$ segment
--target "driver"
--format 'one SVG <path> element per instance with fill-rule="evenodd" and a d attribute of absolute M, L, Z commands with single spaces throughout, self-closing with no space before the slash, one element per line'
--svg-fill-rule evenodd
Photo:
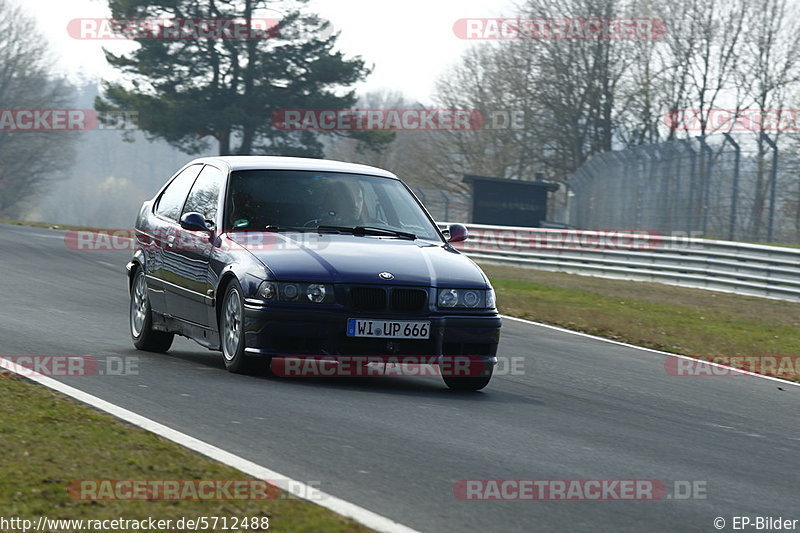
<path fill-rule="evenodd" d="M 372 215 L 371 212 L 378 212 L 377 206 L 369 206 L 366 201 L 365 195 L 361 185 L 357 183 L 352 183 L 350 187 L 353 197 L 353 208 L 354 216 L 357 221 L 357 225 L 372 226 L 385 226 L 386 222 Z"/>
<path fill-rule="evenodd" d="M 331 200 L 331 209 L 328 213 L 334 220 L 336 224 L 350 227 L 352 226 L 369 225 L 371 221 L 365 201 L 362 188 L 357 183 L 343 182 L 338 182 L 333 184 L 333 190 Z"/>
<path fill-rule="evenodd" d="M 232 211 L 231 224 L 233 228 L 244 228 L 253 227 L 259 212 L 256 201 L 248 192 L 237 192 L 232 195 Z"/>

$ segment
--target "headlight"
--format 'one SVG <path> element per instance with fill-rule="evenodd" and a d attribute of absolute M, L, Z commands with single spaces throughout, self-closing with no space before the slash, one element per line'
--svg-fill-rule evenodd
<path fill-rule="evenodd" d="M 490 289 L 441 289 L 438 292 L 437 303 L 439 308 L 457 308 L 480 309 L 495 309 L 495 304 L 494 291 Z"/>
<path fill-rule="evenodd" d="M 333 285 L 313 283 L 279 282 L 265 281 L 260 284 L 257 292 L 258 297 L 266 301 L 273 302 L 277 301 L 284 302 L 296 302 L 301 303 L 305 301 L 309 301 L 315 303 L 321 303 L 330 304 L 335 302 Z M 306 295 L 305 299 L 302 295 Z"/>
<path fill-rule="evenodd" d="M 277 299 L 276 283 L 266 282 L 262 282 L 257 291 L 259 297 L 265 300 L 269 301 L 273 301 Z"/>
<path fill-rule="evenodd" d="M 281 293 L 282 299 L 291 301 L 292 300 L 296 300 L 299 294 L 299 289 L 297 285 L 290 283 L 282 284 Z"/>
<path fill-rule="evenodd" d="M 438 303 L 439 307 L 451 308 L 456 306 L 458 302 L 458 291 L 454 289 L 445 289 L 439 291 Z"/>
<path fill-rule="evenodd" d="M 324 301 L 327 292 L 325 286 L 321 284 L 310 284 L 307 288 L 306 293 L 308 300 L 316 303 L 320 303 Z"/>
<path fill-rule="evenodd" d="M 480 297 L 476 291 L 464 291 L 462 300 L 464 304 L 468 307 L 472 308 L 477 307 L 480 301 Z"/>

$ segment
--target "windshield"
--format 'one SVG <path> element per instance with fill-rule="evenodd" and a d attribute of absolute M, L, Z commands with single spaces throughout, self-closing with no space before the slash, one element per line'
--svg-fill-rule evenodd
<path fill-rule="evenodd" d="M 403 184 L 397 180 L 373 176 L 330 172 L 286 170 L 248 170 L 232 172 L 226 208 L 225 229 L 239 230 L 310 231 L 334 228 L 367 228 L 392 230 L 384 233 L 388 236 L 393 232 L 412 235 L 421 239 L 442 241 L 436 229 L 416 200 Z M 368 234 L 380 234 L 376 231 Z"/>

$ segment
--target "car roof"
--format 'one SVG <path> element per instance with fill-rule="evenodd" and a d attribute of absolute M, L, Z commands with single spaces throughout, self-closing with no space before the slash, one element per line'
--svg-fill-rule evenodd
<path fill-rule="evenodd" d="M 396 175 L 386 170 L 375 167 L 364 165 L 331 160 L 293 157 L 273 156 L 220 156 L 202 158 L 192 161 L 192 163 L 221 163 L 228 166 L 231 171 L 244 170 L 297 170 L 338 172 L 362 174 L 398 179 Z"/>

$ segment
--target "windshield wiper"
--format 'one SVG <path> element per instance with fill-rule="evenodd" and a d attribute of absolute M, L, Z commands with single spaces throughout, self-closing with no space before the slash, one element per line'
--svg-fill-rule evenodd
<path fill-rule="evenodd" d="M 413 233 L 400 231 L 388 228 L 369 226 L 356 226 L 354 229 L 354 234 L 372 234 L 376 235 L 381 234 L 385 234 L 404 238 L 414 240 L 418 237 Z"/>
<path fill-rule="evenodd" d="M 354 235 L 359 235 L 394 236 L 414 240 L 417 238 L 415 234 L 407 232 L 398 231 L 393 229 L 369 226 L 357 226 L 353 227 L 343 226 L 320 225 L 315 229 L 320 232 L 327 231 L 336 231 L 344 233 L 351 233 Z"/>
<path fill-rule="evenodd" d="M 271 224 L 264 227 L 264 231 L 271 232 L 303 232 L 316 231 L 316 228 L 306 227 L 296 227 L 282 226 Z"/>

